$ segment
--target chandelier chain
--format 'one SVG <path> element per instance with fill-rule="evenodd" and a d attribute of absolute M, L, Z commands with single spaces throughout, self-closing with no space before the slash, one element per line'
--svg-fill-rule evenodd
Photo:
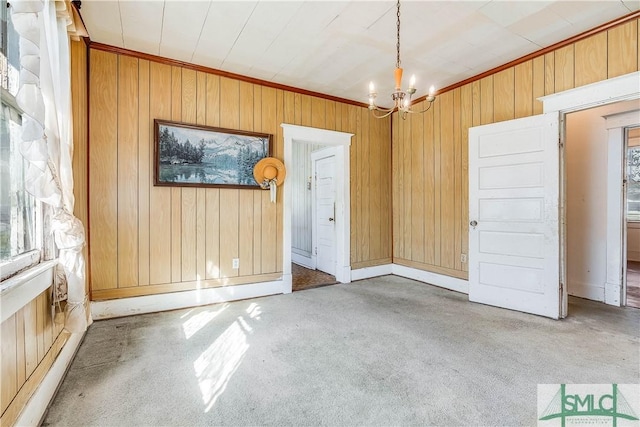
<path fill-rule="evenodd" d="M 396 46 L 397 50 L 397 57 L 396 68 L 400 68 L 401 63 L 400 58 L 400 0 L 398 0 L 397 3 L 397 42 Z"/>

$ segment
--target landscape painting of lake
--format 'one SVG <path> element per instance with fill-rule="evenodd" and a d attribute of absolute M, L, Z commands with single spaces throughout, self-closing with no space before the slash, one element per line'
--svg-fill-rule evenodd
<path fill-rule="evenodd" d="M 166 186 L 198 186 L 248 188 L 260 188 L 253 178 L 253 168 L 258 161 L 271 155 L 272 143 L 272 135 L 219 128 L 192 125 L 155 119 L 155 185 Z"/>

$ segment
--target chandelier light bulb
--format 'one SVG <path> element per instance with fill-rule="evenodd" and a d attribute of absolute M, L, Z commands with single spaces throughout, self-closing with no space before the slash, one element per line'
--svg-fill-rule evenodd
<path fill-rule="evenodd" d="M 429 89 L 429 96 L 434 96 L 435 94 L 435 88 L 432 84 Z"/>
<path fill-rule="evenodd" d="M 371 94 L 375 93 L 375 87 L 373 82 L 372 80 L 369 84 L 369 94 Z"/>
<path fill-rule="evenodd" d="M 416 79 L 415 75 L 412 75 L 410 81 L 410 83 L 409 88 L 411 89 L 415 88 Z"/>

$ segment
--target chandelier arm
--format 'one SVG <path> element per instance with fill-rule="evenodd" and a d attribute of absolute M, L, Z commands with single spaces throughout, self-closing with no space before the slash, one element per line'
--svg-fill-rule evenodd
<path fill-rule="evenodd" d="M 415 113 L 421 114 L 426 112 L 432 107 L 433 103 L 433 101 L 431 101 L 430 103 L 429 101 L 429 105 L 426 109 L 419 111 L 408 110 L 407 112 L 412 113 L 412 114 Z"/>
<path fill-rule="evenodd" d="M 372 109 L 371 112 L 374 117 L 380 119 L 390 116 L 395 110 L 395 108 L 392 108 L 389 110 Z M 376 114 L 376 111 L 385 111 L 385 113 L 383 114 Z"/>

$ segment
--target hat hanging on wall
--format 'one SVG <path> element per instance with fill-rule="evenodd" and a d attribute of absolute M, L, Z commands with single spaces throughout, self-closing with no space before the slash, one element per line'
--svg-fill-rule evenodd
<path fill-rule="evenodd" d="M 282 185 L 285 179 L 286 171 L 284 164 L 279 159 L 272 157 L 268 157 L 262 159 L 256 163 L 253 172 L 255 179 L 262 189 L 270 189 L 271 202 L 276 203 L 276 192 L 277 186 Z"/>

